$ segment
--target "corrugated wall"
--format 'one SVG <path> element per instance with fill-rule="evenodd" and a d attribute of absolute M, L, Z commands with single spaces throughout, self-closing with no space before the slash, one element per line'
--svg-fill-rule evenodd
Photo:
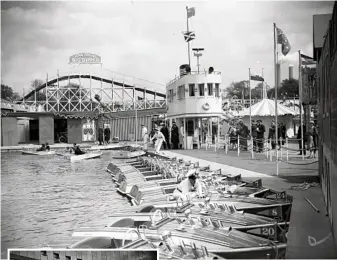
<path fill-rule="evenodd" d="M 130 140 L 130 135 L 135 133 L 136 124 L 135 123 L 135 117 L 127 117 L 123 118 L 116 118 L 108 120 L 105 120 L 105 122 L 110 124 L 111 126 L 111 138 L 115 137 L 119 137 L 119 140 L 125 141 Z M 141 138 L 141 124 L 145 125 L 149 131 L 151 131 L 152 123 L 152 117 L 151 115 L 149 116 L 142 116 L 138 117 L 138 119 L 137 126 L 138 124 L 137 139 L 140 140 Z"/>
<path fill-rule="evenodd" d="M 157 251 L 14 251 L 16 252 L 11 252 L 10 257 L 11 260 L 64 260 L 132 260 L 153 260 L 157 259 Z"/>

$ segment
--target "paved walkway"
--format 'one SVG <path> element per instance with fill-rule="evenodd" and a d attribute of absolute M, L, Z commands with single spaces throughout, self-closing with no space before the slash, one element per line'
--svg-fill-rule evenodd
<path fill-rule="evenodd" d="M 263 158 L 255 160 L 249 159 L 249 156 L 243 157 L 238 157 L 233 154 L 226 155 L 222 149 L 217 152 L 201 150 L 173 150 L 167 151 L 163 150 L 162 153 L 170 157 L 176 157 L 185 159 L 183 160 L 199 161 L 201 165 L 210 165 L 212 169 L 216 169 L 223 168 L 227 173 L 234 174 L 242 173 L 242 177 L 255 179 L 261 178 L 264 186 L 281 191 L 286 190 L 288 194 L 294 197 L 290 224 L 288 236 L 287 259 L 332 259 L 337 258 L 337 252 L 331 232 L 331 228 L 328 216 L 326 216 L 325 206 L 322 192 L 320 187 L 313 187 L 303 191 L 291 190 L 291 187 L 304 181 L 308 182 L 317 181 L 318 177 L 317 163 L 304 166 L 302 165 L 285 165 L 280 162 L 280 177 L 275 177 L 276 162 L 269 162 Z M 321 212 L 317 213 L 304 198 L 308 198 Z M 313 162 L 309 160 L 302 161 L 302 158 L 296 158 L 291 159 L 297 163 Z"/>

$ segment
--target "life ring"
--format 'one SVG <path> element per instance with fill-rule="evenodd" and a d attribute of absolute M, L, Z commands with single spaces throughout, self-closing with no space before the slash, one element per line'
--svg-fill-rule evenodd
<path fill-rule="evenodd" d="M 202 106 L 204 110 L 209 110 L 210 109 L 210 105 L 207 103 L 206 103 Z"/>

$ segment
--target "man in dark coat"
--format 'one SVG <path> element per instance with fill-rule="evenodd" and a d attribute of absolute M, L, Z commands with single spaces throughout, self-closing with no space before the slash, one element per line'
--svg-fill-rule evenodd
<path fill-rule="evenodd" d="M 268 143 L 270 139 L 272 148 L 273 149 L 277 148 L 276 147 L 276 128 L 274 119 L 271 123 L 271 126 L 269 128 L 268 141 Z"/>
<path fill-rule="evenodd" d="M 257 138 L 256 125 L 255 120 L 252 120 L 252 130 L 253 146 L 253 150 L 255 151 L 257 150 L 257 146 L 256 139 Z"/>
<path fill-rule="evenodd" d="M 99 128 L 98 131 L 98 137 L 99 145 L 102 145 L 104 140 L 103 137 L 103 128 Z"/>
<path fill-rule="evenodd" d="M 167 124 L 162 124 L 162 128 L 161 128 L 160 132 L 164 135 L 166 142 L 163 142 L 164 149 L 170 149 L 169 135 L 169 131 L 166 125 Z"/>
<path fill-rule="evenodd" d="M 263 152 L 264 146 L 264 140 L 265 126 L 262 124 L 262 120 L 257 120 L 256 130 L 257 134 L 258 153 Z"/>
<path fill-rule="evenodd" d="M 104 130 L 104 140 L 106 144 L 108 144 L 110 140 L 110 135 L 111 131 L 110 133 L 110 128 L 106 127 Z"/>
<path fill-rule="evenodd" d="M 173 145 L 172 149 L 178 149 L 179 143 L 179 129 L 174 121 L 173 120 L 171 131 L 171 142 Z"/>
<path fill-rule="evenodd" d="M 247 126 L 241 121 L 239 123 L 239 128 L 240 144 L 241 148 L 243 151 L 247 151 L 248 146 L 248 142 L 247 137 L 248 139 L 249 130 Z"/>
<path fill-rule="evenodd" d="M 278 131 L 278 144 L 280 147 L 281 143 L 281 137 L 282 139 L 282 146 L 284 145 L 286 137 L 286 128 L 284 124 L 285 123 L 280 122 L 279 124 Z"/>
<path fill-rule="evenodd" d="M 303 134 L 304 132 L 303 139 L 303 146 L 304 146 L 302 150 L 302 143 L 301 140 L 302 135 L 301 132 L 302 128 L 300 126 L 297 133 L 297 138 L 299 143 L 299 147 L 300 153 L 297 155 L 302 155 L 302 151 L 303 151 L 304 155 L 306 155 L 306 151 L 305 147 L 306 141 L 306 127 L 303 123 Z"/>

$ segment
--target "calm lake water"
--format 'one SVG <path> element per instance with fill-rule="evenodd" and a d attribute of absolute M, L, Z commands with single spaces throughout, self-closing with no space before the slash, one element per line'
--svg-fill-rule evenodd
<path fill-rule="evenodd" d="M 71 163 L 62 157 L 56 156 L 38 156 L 23 155 L 19 152 L 1 152 L 1 243 L 2 259 L 7 258 L 7 248 L 37 248 L 66 236 L 70 236 L 75 228 L 88 222 L 106 218 L 115 208 L 129 206 L 128 201 L 116 193 L 115 186 L 106 170 L 108 163 L 112 160 L 111 152 L 104 152 L 102 158 Z"/>

